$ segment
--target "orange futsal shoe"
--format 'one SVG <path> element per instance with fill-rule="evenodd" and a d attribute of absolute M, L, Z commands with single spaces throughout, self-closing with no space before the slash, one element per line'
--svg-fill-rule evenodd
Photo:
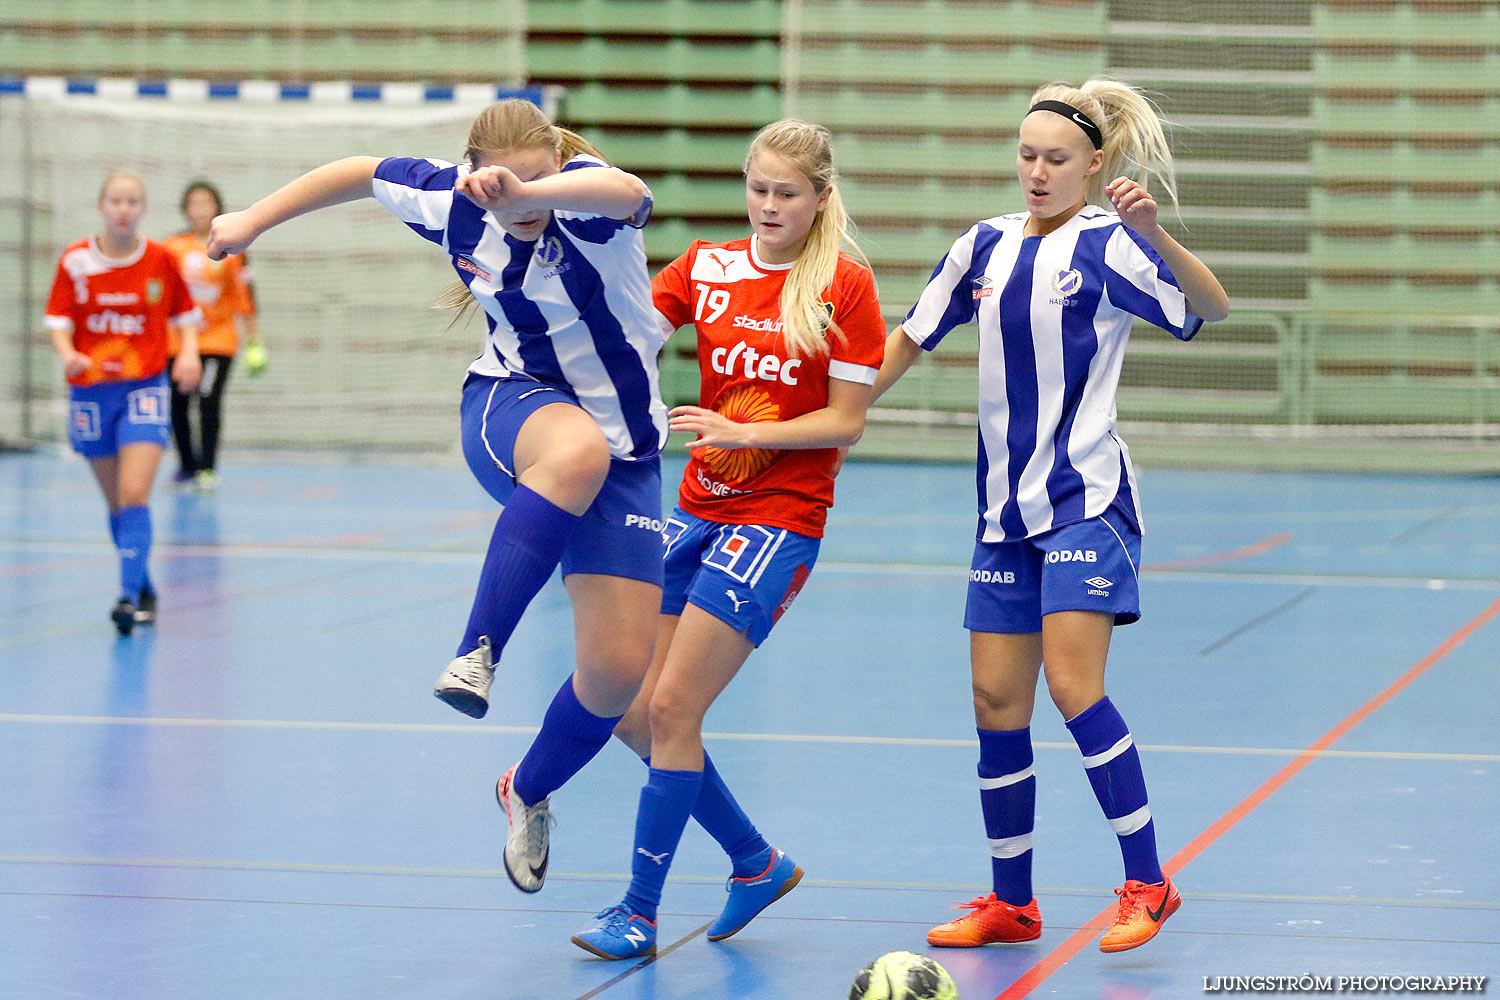
<path fill-rule="evenodd" d="M 976 947 L 992 943 L 1018 943 L 1037 939 L 1041 935 L 1042 923 L 1037 902 L 1034 898 L 1023 908 L 1002 901 L 993 893 L 959 905 L 954 908 L 968 908 L 970 912 L 955 920 L 932 929 L 927 934 L 927 944 L 937 947 Z"/>
<path fill-rule="evenodd" d="M 1118 912 L 1113 925 L 1100 940 L 1100 950 L 1107 953 L 1119 952 L 1135 948 L 1146 943 L 1156 936 L 1165 920 L 1178 910 L 1181 904 L 1181 895 L 1168 877 L 1162 883 L 1148 884 L 1129 879 L 1122 888 L 1114 890 L 1119 897 Z"/>

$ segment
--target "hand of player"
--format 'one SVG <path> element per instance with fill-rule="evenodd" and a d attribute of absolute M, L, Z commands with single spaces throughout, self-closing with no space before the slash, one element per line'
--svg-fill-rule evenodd
<path fill-rule="evenodd" d="M 79 376 L 87 372 L 93 365 L 92 359 L 85 353 L 74 350 L 69 352 L 63 359 L 63 368 L 66 377 L 71 378 Z"/>
<path fill-rule="evenodd" d="M 1110 198 L 1123 224 L 1136 233 L 1143 235 L 1151 233 L 1157 226 L 1158 205 L 1146 188 L 1134 181 L 1122 176 L 1115 179 L 1106 186 L 1105 191 Z"/>
<path fill-rule="evenodd" d="M 456 180 L 454 189 L 479 206 L 493 211 L 526 207 L 516 203 L 523 193 L 524 184 L 514 173 L 504 166 L 492 165 L 474 170 Z"/>
<path fill-rule="evenodd" d="M 177 356 L 172 367 L 172 378 L 181 393 L 186 394 L 193 392 L 199 386 L 202 376 L 202 365 L 200 356 L 196 352 L 190 353 L 185 351 Z"/>
<path fill-rule="evenodd" d="M 699 437 L 687 445 L 691 451 L 707 447 L 730 449 L 753 447 L 747 437 L 747 429 L 750 425 L 731 420 L 713 410 L 691 405 L 674 407 L 669 414 L 669 430 L 691 432 Z"/>
<path fill-rule="evenodd" d="M 213 260 L 221 260 L 231 254 L 243 253 L 259 234 L 245 211 L 229 213 L 215 217 L 211 224 L 207 244 L 206 255 Z"/>

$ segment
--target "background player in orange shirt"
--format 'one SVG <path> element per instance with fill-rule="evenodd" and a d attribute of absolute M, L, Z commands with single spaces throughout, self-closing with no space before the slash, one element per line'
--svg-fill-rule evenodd
<path fill-rule="evenodd" d="M 655 953 L 657 909 L 668 867 L 690 814 L 723 846 L 735 865 L 725 909 L 707 931 L 711 941 L 729 937 L 798 883 L 803 872 L 785 853 L 769 846 L 736 803 L 702 747 L 701 728 L 706 711 L 797 595 L 814 565 L 832 496 L 839 451 L 860 439 L 883 352 L 884 326 L 870 269 L 840 251 L 844 242 L 858 255 L 838 190 L 828 132 L 819 125 L 786 119 L 765 127 L 752 142 L 744 169 L 751 237 L 724 244 L 695 243 L 653 280 L 653 299 L 669 330 L 692 323 L 697 333 L 702 405 L 674 408 L 669 429 L 695 433 L 677 507 L 665 523 L 665 584 L 655 657 L 639 695 L 615 732 L 651 765 L 637 815 L 630 887 L 622 903 L 605 910 L 572 941 L 600 957 L 617 959 Z"/>
<path fill-rule="evenodd" d="M 207 242 L 212 220 L 223 212 L 222 194 L 210 183 L 200 180 L 187 185 L 179 204 L 190 228 L 164 242 L 174 255 L 203 318 L 197 341 L 204 374 L 196 392 L 173 390 L 171 404 L 172 428 L 180 464 L 173 481 L 180 484 L 195 481 L 200 492 L 211 492 L 216 484 L 216 459 L 222 424 L 223 398 L 232 362 L 239 349 L 239 323 L 252 350 L 256 349 L 260 336 L 247 260 L 242 254 L 212 261 L 207 254 Z M 169 373 L 174 370 L 179 351 L 178 339 L 174 336 L 169 341 Z M 195 404 L 198 411 L 198 433 L 195 440 L 192 414 Z M 258 373 L 250 360 L 250 374 Z"/>
<path fill-rule="evenodd" d="M 176 326 L 182 345 L 174 377 L 182 390 L 191 391 L 202 377 L 197 345 L 198 312 L 172 255 L 160 244 L 142 237 L 137 228 L 146 208 L 145 185 L 135 173 L 111 173 L 101 185 L 98 206 L 105 225 L 102 233 L 73 242 L 62 254 L 46 308 L 45 322 L 70 384 L 70 442 L 89 461 L 109 509 L 111 532 L 121 559 L 121 594 L 110 614 L 120 634 L 128 636 L 136 623 L 155 621 L 156 595 L 146 572 L 152 532 L 149 505 L 151 489 L 170 423 L 166 370 L 168 325 Z"/>

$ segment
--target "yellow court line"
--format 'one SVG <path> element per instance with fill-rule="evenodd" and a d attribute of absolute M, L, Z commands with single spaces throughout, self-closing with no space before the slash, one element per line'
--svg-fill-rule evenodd
<path fill-rule="evenodd" d="M 532 726 L 354 722 L 304 720 L 263 720 L 0 713 L 0 724 L 114 725 L 171 728 L 202 728 L 411 733 L 456 733 L 474 735 L 535 735 L 539 728 Z M 801 734 L 704 732 L 704 739 L 732 742 L 769 742 L 844 745 L 972 748 L 978 745 L 976 739 L 962 739 Z M 1368 750 L 1326 750 L 1321 756 L 1335 758 L 1500 763 L 1500 754 L 1447 753 Z M 1285 748 L 1138 744 L 1140 750 L 1155 752 L 1241 756 L 1295 756 L 1303 751 Z M 1039 741 L 1032 744 L 1036 749 L 1077 752 L 1076 743 Z"/>
<path fill-rule="evenodd" d="M 200 859 L 114 858 L 0 854 L 0 864 L 174 868 L 320 874 L 412 876 L 446 878 L 508 878 L 503 869 L 455 869 L 391 866 L 367 866 L 285 862 L 264 862 Z M 1438 906 L 1453 907 L 1500 908 L 1500 900 L 1483 900 L 1425 897 L 1399 898 L 1200 891 L 1195 889 L 1193 898 L 1216 901 L 1355 905 Z M 801 885 L 838 889 L 963 892 L 984 890 L 989 884 L 850 880 L 803 878 Z M 630 877 L 628 872 L 553 872 L 548 877 L 571 881 L 625 881 Z M 1095 889 L 1037 886 L 1038 890 L 1047 894 L 1106 898 L 1110 893 Z M 673 873 L 669 881 L 720 885 L 724 877 Z"/>

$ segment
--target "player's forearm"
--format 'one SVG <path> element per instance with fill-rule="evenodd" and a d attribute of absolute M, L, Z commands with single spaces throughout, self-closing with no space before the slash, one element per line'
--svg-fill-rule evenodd
<path fill-rule="evenodd" d="M 371 156 L 354 156 L 329 163 L 312 170 L 255 203 L 245 211 L 254 223 L 257 233 L 261 233 L 283 222 L 309 212 L 372 195 L 374 174 L 381 160 Z"/>
<path fill-rule="evenodd" d="M 869 387 L 834 380 L 830 393 L 839 393 L 843 397 L 836 402 L 831 399 L 829 406 L 784 421 L 762 422 L 746 425 L 751 447 L 785 450 L 795 450 L 851 447 L 861 439 L 865 425 L 870 391 Z"/>
<path fill-rule="evenodd" d="M 73 345 L 72 332 L 49 327 L 48 333 L 55 350 L 65 363 L 74 353 L 76 349 Z"/>
<path fill-rule="evenodd" d="M 198 325 L 186 325 L 178 328 L 179 352 L 178 356 L 191 355 L 195 356 L 199 354 L 198 337 Z"/>
<path fill-rule="evenodd" d="M 884 360 L 875 382 L 872 401 L 877 400 L 897 381 L 905 374 L 921 355 L 922 350 L 906 333 L 903 325 L 898 325 L 888 336 L 885 347 Z"/>
<path fill-rule="evenodd" d="M 1207 322 L 1216 322 L 1228 317 L 1230 303 L 1227 294 L 1216 277 L 1208 267 L 1164 230 L 1158 227 L 1157 232 L 1146 239 L 1171 270 L 1184 294 L 1189 310 Z"/>
<path fill-rule="evenodd" d="M 602 216 L 615 219 L 627 219 L 639 212 L 648 188 L 637 176 L 617 169 L 586 168 L 567 171 L 526 183 L 523 196 L 516 207 L 561 210 Z"/>

